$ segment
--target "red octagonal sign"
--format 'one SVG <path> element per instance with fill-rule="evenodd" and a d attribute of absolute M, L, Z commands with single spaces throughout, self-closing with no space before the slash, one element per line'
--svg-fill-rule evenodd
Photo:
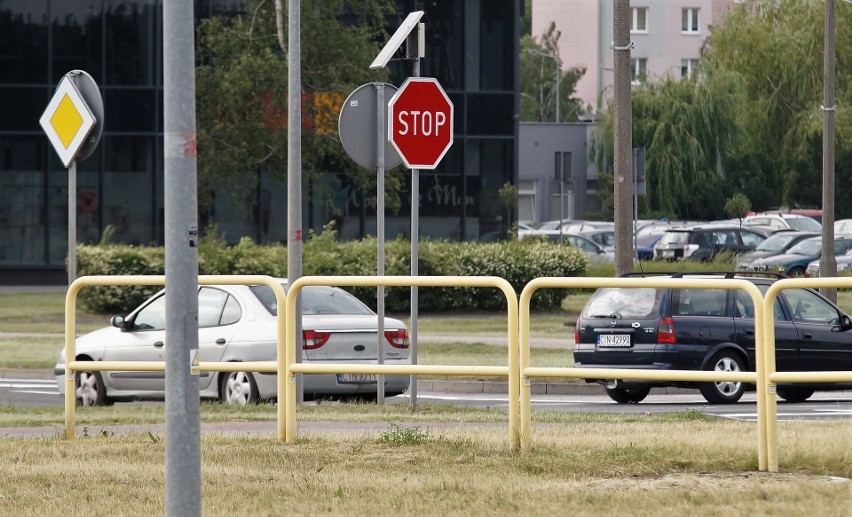
<path fill-rule="evenodd" d="M 388 111 L 389 140 L 396 149 L 407 167 L 411 169 L 435 169 L 453 142 L 453 105 L 445 92 L 436 79 L 412 77 L 405 82 L 390 100 Z"/>

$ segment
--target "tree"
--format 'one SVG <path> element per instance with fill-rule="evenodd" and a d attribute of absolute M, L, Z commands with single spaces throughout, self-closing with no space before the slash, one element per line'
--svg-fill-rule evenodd
<path fill-rule="evenodd" d="M 227 181 L 229 195 L 236 206 L 246 206 L 245 200 L 254 193 L 260 169 L 279 180 L 286 178 L 287 128 L 287 78 L 286 27 L 276 22 L 276 2 L 246 1 L 244 15 L 231 17 L 216 17 L 202 21 L 198 29 L 198 65 L 196 71 L 199 158 L 198 162 L 200 203 L 211 186 Z M 337 134 L 337 114 L 346 95 L 360 84 L 386 79 L 387 71 L 370 71 L 369 64 L 385 40 L 383 11 L 392 12 L 393 3 L 385 0 L 330 2 L 322 0 L 303 0 L 301 18 L 302 115 L 303 179 L 307 183 L 318 170 L 350 171 L 354 182 L 366 188 L 375 183 L 375 175 L 362 170 L 346 158 Z M 401 179 L 390 173 L 387 180 L 389 190 L 400 187 Z"/>
<path fill-rule="evenodd" d="M 633 147 L 646 147 L 648 195 L 640 198 L 640 214 L 673 212 L 679 218 L 719 218 L 726 199 L 736 192 L 743 192 L 757 211 L 784 206 L 821 206 L 823 3 L 782 0 L 778 2 L 749 2 L 733 7 L 713 28 L 704 46 L 699 67 L 691 79 L 652 78 L 633 90 Z M 837 2 L 837 103 L 836 216 L 852 216 L 852 200 L 841 189 L 852 181 L 852 165 L 843 159 L 852 155 L 852 80 L 852 3 Z M 592 145 L 601 180 L 611 182 L 611 113 L 599 113 L 599 130 Z M 609 196 L 605 187 L 597 191 Z"/>
<path fill-rule="evenodd" d="M 727 200 L 725 204 L 725 213 L 731 218 L 739 219 L 741 225 L 742 223 L 742 219 L 747 216 L 750 210 L 750 203 L 747 197 L 740 192 L 737 192 Z"/>
<path fill-rule="evenodd" d="M 739 103 L 743 101 L 741 84 L 736 75 L 722 73 L 714 74 L 704 73 L 699 68 L 692 78 L 675 79 L 669 76 L 635 87 L 632 94 L 633 128 L 633 146 L 646 148 L 646 171 L 647 195 L 640 198 L 640 214 L 655 213 L 673 213 L 679 218 L 717 218 L 719 206 L 724 203 L 726 187 L 724 175 L 731 156 L 736 154 L 742 134 L 735 119 Z M 611 110 L 600 113 L 599 124 L 592 143 L 592 151 L 602 180 L 611 184 L 612 172 L 611 168 L 613 147 L 612 134 L 613 117 Z M 610 189 L 597 189 L 609 195 Z"/>
<path fill-rule="evenodd" d="M 745 136 L 738 161 L 751 165 L 741 170 L 731 169 L 731 177 L 755 203 L 756 210 L 785 206 L 821 206 L 822 100 L 823 68 L 823 3 L 783 0 L 779 2 L 763 2 L 740 6 L 727 14 L 721 24 L 713 28 L 702 61 L 705 67 L 739 75 L 746 86 L 746 100 L 740 107 L 738 120 Z M 851 147 L 849 110 L 852 55 L 852 5 L 837 1 L 837 134 L 842 137 L 837 141 L 837 158 Z M 844 196 L 837 195 L 837 211 L 848 213 L 851 208 Z M 840 179 L 845 171 L 839 170 L 836 185 L 842 185 Z"/>
<path fill-rule="evenodd" d="M 556 120 L 556 101 L 557 65 L 558 69 L 560 122 L 576 121 L 580 115 L 588 111 L 588 107 L 583 106 L 580 100 L 572 96 L 576 89 L 576 85 L 585 72 L 585 68 L 571 68 L 563 71 L 558 44 L 561 33 L 552 22 L 548 30 L 539 40 L 529 35 L 522 36 L 520 47 L 520 81 L 521 85 L 520 100 L 521 121 L 530 122 L 547 122 Z"/>

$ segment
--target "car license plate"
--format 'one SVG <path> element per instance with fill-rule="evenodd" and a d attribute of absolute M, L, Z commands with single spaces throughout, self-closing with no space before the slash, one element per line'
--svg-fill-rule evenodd
<path fill-rule="evenodd" d="M 376 383 L 376 374 L 337 374 L 337 380 L 338 384 L 361 384 Z"/>
<path fill-rule="evenodd" d="M 628 347 L 631 345 L 630 340 L 630 334 L 603 334 L 597 336 L 598 347 Z"/>
<path fill-rule="evenodd" d="M 662 252 L 661 254 L 663 258 L 673 258 L 674 256 L 674 250 L 662 250 Z"/>

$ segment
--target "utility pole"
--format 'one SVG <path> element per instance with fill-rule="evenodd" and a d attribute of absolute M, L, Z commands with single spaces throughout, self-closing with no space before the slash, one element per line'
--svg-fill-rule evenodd
<path fill-rule="evenodd" d="M 201 516 L 200 421 L 199 371 L 195 365 L 199 358 L 198 311 L 198 259 L 197 190 L 194 27 L 193 3 L 184 1 L 164 0 L 163 5 L 164 148 L 166 320 L 165 348 L 166 354 L 165 386 L 166 390 L 165 447 L 165 516 Z"/>
<path fill-rule="evenodd" d="M 614 5 L 613 16 L 614 91 L 614 190 L 615 274 L 619 276 L 633 271 L 632 194 L 633 196 L 631 76 L 630 8 L 629 0 L 613 0 Z"/>
<path fill-rule="evenodd" d="M 835 41 L 836 37 L 835 18 L 835 0 L 825 0 L 824 4 L 825 18 L 824 41 L 824 99 L 822 108 L 823 112 L 823 159 L 822 212 L 822 252 L 820 260 L 820 275 L 824 277 L 832 277 L 837 276 L 837 265 L 834 253 L 834 212 L 835 198 L 834 194 L 835 172 L 835 114 L 836 110 L 835 87 Z M 837 298 L 836 288 L 824 288 L 820 290 L 823 295 L 835 302 Z"/>

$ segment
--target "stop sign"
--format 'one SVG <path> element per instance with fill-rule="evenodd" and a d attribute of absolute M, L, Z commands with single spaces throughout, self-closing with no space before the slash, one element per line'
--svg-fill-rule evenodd
<path fill-rule="evenodd" d="M 453 105 L 445 92 L 436 79 L 413 77 L 407 80 L 394 95 L 388 104 L 388 122 L 389 140 L 401 157 L 406 166 L 411 169 L 435 169 L 453 142 Z"/>

